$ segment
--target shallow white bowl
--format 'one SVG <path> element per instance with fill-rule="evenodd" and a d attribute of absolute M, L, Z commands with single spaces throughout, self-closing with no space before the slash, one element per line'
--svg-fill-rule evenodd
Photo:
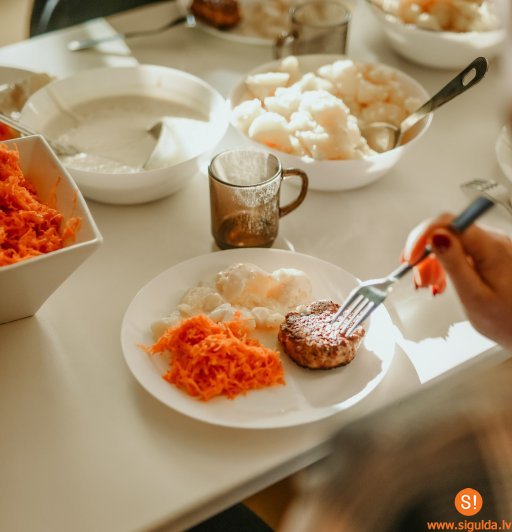
<path fill-rule="evenodd" d="M 444 69 L 462 69 L 478 56 L 484 56 L 490 60 L 502 50 L 506 39 L 506 32 L 504 28 L 483 32 L 466 32 L 462 33 L 454 32 L 424 30 L 412 24 L 405 24 L 393 16 L 386 14 L 368 0 L 371 10 L 379 22 L 389 43 L 395 52 L 413 62 L 433 68 Z"/>
<path fill-rule="evenodd" d="M 56 81 L 34 94 L 23 108 L 20 120 L 43 134 L 48 125 L 67 110 L 89 101 L 106 97 L 142 95 L 158 98 L 184 105 L 209 117 L 213 133 L 208 140 L 207 145 L 203 144 L 192 150 L 187 159 L 168 167 L 131 173 L 110 173 L 77 169 L 67 165 L 69 171 L 86 197 L 97 201 L 116 204 L 130 204 L 147 202 L 170 195 L 186 184 L 198 170 L 199 159 L 211 152 L 224 135 L 229 125 L 229 120 L 226 102 L 219 93 L 208 84 L 195 76 L 175 69 L 159 66 L 142 65 L 133 67 L 108 67 L 82 71 L 70 77 Z"/>
<path fill-rule="evenodd" d="M 34 186 L 41 200 L 48 203 L 50 197 L 55 193 L 57 210 L 63 214 L 65 219 L 76 215 L 82 221 L 74 242 L 61 249 L 10 265 L 0 267 L 0 292 L 1 296 L 0 315 L 0 324 L 33 315 L 47 299 L 58 287 L 102 242 L 102 237 L 81 194 L 73 180 L 59 162 L 42 136 L 32 136 L 4 142 L 10 147 L 16 146 L 20 155 L 20 165 L 23 173 Z"/>
<path fill-rule="evenodd" d="M 285 168 L 293 167 L 303 169 L 308 175 L 310 189 L 327 191 L 348 190 L 363 187 L 378 180 L 386 174 L 424 133 L 428 128 L 432 120 L 432 114 L 421 121 L 412 131 L 413 135 L 407 143 L 387 152 L 355 160 L 314 160 L 308 157 L 301 157 L 266 147 L 271 152 L 279 158 Z M 251 71 L 233 89 L 230 96 L 230 106 L 231 110 L 242 102 L 253 97 L 246 88 L 245 79 L 250 75 L 267 72 L 274 71 L 278 68 L 280 60 L 267 63 Z M 319 67 L 333 62 L 344 57 L 337 55 L 321 54 L 297 56 L 300 70 L 304 73 L 316 71 Z M 414 79 L 397 69 L 393 69 L 397 74 L 401 84 L 408 95 L 418 97 L 421 102 L 427 101 L 429 96 L 425 89 Z M 234 126 L 246 143 L 260 147 L 264 146 L 254 141 Z"/>

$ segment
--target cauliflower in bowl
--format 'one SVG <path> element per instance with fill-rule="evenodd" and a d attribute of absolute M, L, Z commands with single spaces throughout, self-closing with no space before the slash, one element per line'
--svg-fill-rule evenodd
<path fill-rule="evenodd" d="M 317 160 L 340 160 L 361 159 L 375 154 L 361 134 L 360 127 L 366 123 L 384 121 L 397 125 L 421 104 L 420 100 L 407 94 L 404 90 L 394 69 L 383 65 L 375 65 L 355 62 L 345 57 L 321 66 L 314 72 L 301 73 L 297 58 L 292 56 L 283 60 L 275 71 L 249 75 L 245 81 L 248 97 L 233 109 L 232 121 L 237 128 L 253 140 L 274 149 L 290 154 Z"/>
<path fill-rule="evenodd" d="M 436 31 L 467 32 L 477 31 L 478 32 L 494 30 L 500 25 L 492 3 L 487 0 L 371 0 L 387 13 L 406 24 L 414 24 L 419 28 Z"/>

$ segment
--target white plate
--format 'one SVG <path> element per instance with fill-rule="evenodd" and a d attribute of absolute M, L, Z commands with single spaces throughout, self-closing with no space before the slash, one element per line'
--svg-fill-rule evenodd
<path fill-rule="evenodd" d="M 303 270 L 311 278 L 314 299 L 329 298 L 339 302 L 357 282 L 355 277 L 336 266 L 313 257 L 282 250 L 253 249 L 223 251 L 200 256 L 178 264 L 160 274 L 139 291 L 127 309 L 121 328 L 121 341 L 125 359 L 134 376 L 147 391 L 166 405 L 183 414 L 211 424 L 242 428 L 277 428 L 305 424 L 330 416 L 353 405 L 368 395 L 384 377 L 390 366 L 395 350 L 394 327 L 386 310 L 381 306 L 372 316 L 364 342 L 353 362 L 345 367 L 327 371 L 312 371 L 298 367 L 283 354 L 286 385 L 250 392 L 233 400 L 220 397 L 207 402 L 197 401 L 162 379 L 163 369 L 158 363 L 158 358 L 147 355 L 137 345 L 141 344 L 149 345 L 153 342 L 150 332 L 150 325 L 154 320 L 170 314 L 187 289 L 231 264 L 239 262 L 253 263 L 268 271 L 286 267 Z"/>
<path fill-rule="evenodd" d="M 239 3 L 241 11 L 242 20 L 238 26 L 228 30 L 220 30 L 206 24 L 199 23 L 198 25 L 201 29 L 210 34 L 223 39 L 235 42 L 246 44 L 262 46 L 270 46 L 273 44 L 273 40 L 267 36 L 259 35 L 257 31 L 250 27 L 247 22 L 244 22 L 245 15 L 244 8 L 251 4 L 258 3 L 260 0 L 239 0 Z M 187 10 L 192 0 L 179 0 L 182 9 Z"/>

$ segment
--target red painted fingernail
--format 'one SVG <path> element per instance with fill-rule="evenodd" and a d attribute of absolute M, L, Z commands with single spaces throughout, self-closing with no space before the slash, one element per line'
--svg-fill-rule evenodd
<path fill-rule="evenodd" d="M 445 252 L 446 251 L 450 248 L 451 244 L 451 240 L 450 239 L 447 235 L 443 234 L 435 234 L 432 238 L 432 243 L 435 250 L 441 253 Z"/>

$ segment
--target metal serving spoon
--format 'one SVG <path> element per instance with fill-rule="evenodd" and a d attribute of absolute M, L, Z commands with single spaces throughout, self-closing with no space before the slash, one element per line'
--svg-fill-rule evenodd
<path fill-rule="evenodd" d="M 470 88 L 480 81 L 486 74 L 488 67 L 488 60 L 484 57 L 478 57 L 473 61 L 430 99 L 409 116 L 403 120 L 399 126 L 394 125 L 386 122 L 375 122 L 360 126 L 362 135 L 366 138 L 368 144 L 371 148 L 379 153 L 391 150 L 401 144 L 405 134 L 409 130 L 422 119 L 427 115 Z"/>
<path fill-rule="evenodd" d="M 68 51 L 79 51 L 92 48 L 102 43 L 117 40 L 157 34 L 165 31 L 173 27 L 183 24 L 188 27 L 195 27 L 197 24 L 195 16 L 191 14 L 186 14 L 188 15 L 181 16 L 160 27 L 146 30 L 139 30 L 130 32 L 114 34 L 106 37 L 98 38 L 92 38 L 72 41 L 67 44 Z"/>

